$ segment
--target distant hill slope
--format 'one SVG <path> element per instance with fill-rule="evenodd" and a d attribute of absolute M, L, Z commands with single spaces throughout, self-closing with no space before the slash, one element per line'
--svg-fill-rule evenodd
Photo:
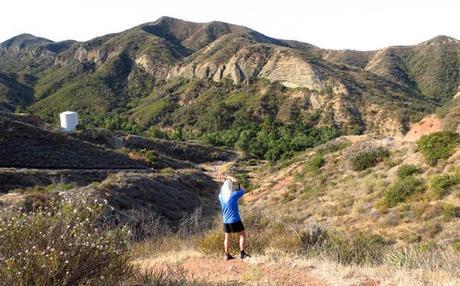
<path fill-rule="evenodd" d="M 25 76 L 19 78 L 16 76 L 9 76 L 0 72 L 0 111 L 13 111 L 19 106 L 25 107 L 31 103 L 33 99 L 33 90 L 30 86 L 34 79 L 33 77 L 29 77 Z"/>
<path fill-rule="evenodd" d="M 131 160 L 128 156 L 81 141 L 62 134 L 52 132 L 45 129 L 30 122 L 30 118 L 24 120 L 21 116 L 14 116 L 3 113 L 0 113 L 0 130 L 2 130 L 0 137 L 0 167 L 33 168 L 66 169 L 134 169 L 147 168 L 146 164 L 140 161 Z"/>
<path fill-rule="evenodd" d="M 8 91 L 0 90 L 0 95 L 9 111 L 26 102 L 30 111 L 50 120 L 55 119 L 57 114 L 64 109 L 74 109 L 83 114 L 118 114 L 146 128 L 155 123 L 166 128 L 179 126 L 189 130 L 203 129 L 199 125 L 208 113 L 224 104 L 227 108 L 243 114 L 252 122 L 262 122 L 269 117 L 285 123 L 309 124 L 308 117 L 320 115 L 315 125 L 334 126 L 348 133 L 367 131 L 388 134 L 405 133 L 410 123 L 416 121 L 452 99 L 460 83 L 460 41 L 442 36 L 414 46 L 392 47 L 372 52 L 324 50 L 306 43 L 274 39 L 245 27 L 220 22 L 194 23 L 168 17 L 163 17 L 154 22 L 143 24 L 119 33 L 102 36 L 86 42 L 67 41 L 56 43 L 26 33 L 0 44 L 0 72 L 35 77 L 26 87 L 33 90 L 34 99 L 32 103 L 7 96 Z M 229 126 L 235 121 L 230 118 L 224 125 Z M 31 94 L 20 91 L 26 99 Z"/>

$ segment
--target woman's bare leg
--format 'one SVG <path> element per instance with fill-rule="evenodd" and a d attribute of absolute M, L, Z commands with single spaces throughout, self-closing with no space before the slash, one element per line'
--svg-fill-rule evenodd
<path fill-rule="evenodd" d="M 225 253 L 228 254 L 229 254 L 229 251 L 231 246 L 232 236 L 231 238 L 231 233 L 225 233 L 224 245 Z"/>
<path fill-rule="evenodd" d="M 240 251 L 245 251 L 246 243 L 246 233 L 243 229 L 243 231 L 239 232 L 239 241 Z"/>

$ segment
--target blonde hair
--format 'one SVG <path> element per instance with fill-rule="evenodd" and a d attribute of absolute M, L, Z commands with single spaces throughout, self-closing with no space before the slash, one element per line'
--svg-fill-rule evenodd
<path fill-rule="evenodd" d="M 223 184 L 220 191 L 220 195 L 225 204 L 226 203 L 229 201 L 229 200 L 233 190 L 233 183 L 230 179 L 226 179 Z"/>

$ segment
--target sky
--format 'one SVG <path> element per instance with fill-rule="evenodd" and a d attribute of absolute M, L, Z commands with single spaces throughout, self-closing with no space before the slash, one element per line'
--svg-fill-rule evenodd
<path fill-rule="evenodd" d="M 140 24 L 153 21 L 162 16 L 169 16 L 195 22 L 221 21 L 246 26 L 271 37 L 306 42 L 322 48 L 340 49 L 372 50 L 394 45 L 410 45 L 419 43 L 439 35 L 445 35 L 460 39 L 460 0 L 296 0 L 228 0 L 224 1 L 212 0 L 96 0 L 3 0 L 0 15 L 0 42 L 22 33 L 29 33 L 56 41 L 71 39 L 83 41 L 109 33 L 119 32 Z"/>

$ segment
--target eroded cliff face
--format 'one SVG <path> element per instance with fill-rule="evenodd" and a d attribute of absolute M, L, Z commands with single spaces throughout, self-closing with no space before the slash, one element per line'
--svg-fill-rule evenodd
<path fill-rule="evenodd" d="M 243 48 L 226 60 L 216 59 L 193 61 L 184 65 L 181 64 L 171 67 L 167 77 L 169 79 L 180 76 L 187 78 L 197 77 L 203 79 L 218 81 L 225 79 L 230 79 L 237 83 L 248 83 L 254 81 L 259 78 L 264 78 L 273 81 L 278 81 L 284 86 L 292 88 L 303 87 L 315 90 L 319 90 L 323 87 L 320 75 L 315 67 L 297 53 L 288 49 L 266 46 L 257 45 Z M 152 71 L 151 65 L 147 65 L 146 70 Z"/>
<path fill-rule="evenodd" d="M 135 59 L 135 63 L 139 66 L 143 68 L 146 72 L 156 79 L 161 80 L 166 80 L 170 71 L 171 67 L 168 63 L 165 63 L 160 61 L 156 61 L 147 55 L 144 54 L 139 57 Z"/>

